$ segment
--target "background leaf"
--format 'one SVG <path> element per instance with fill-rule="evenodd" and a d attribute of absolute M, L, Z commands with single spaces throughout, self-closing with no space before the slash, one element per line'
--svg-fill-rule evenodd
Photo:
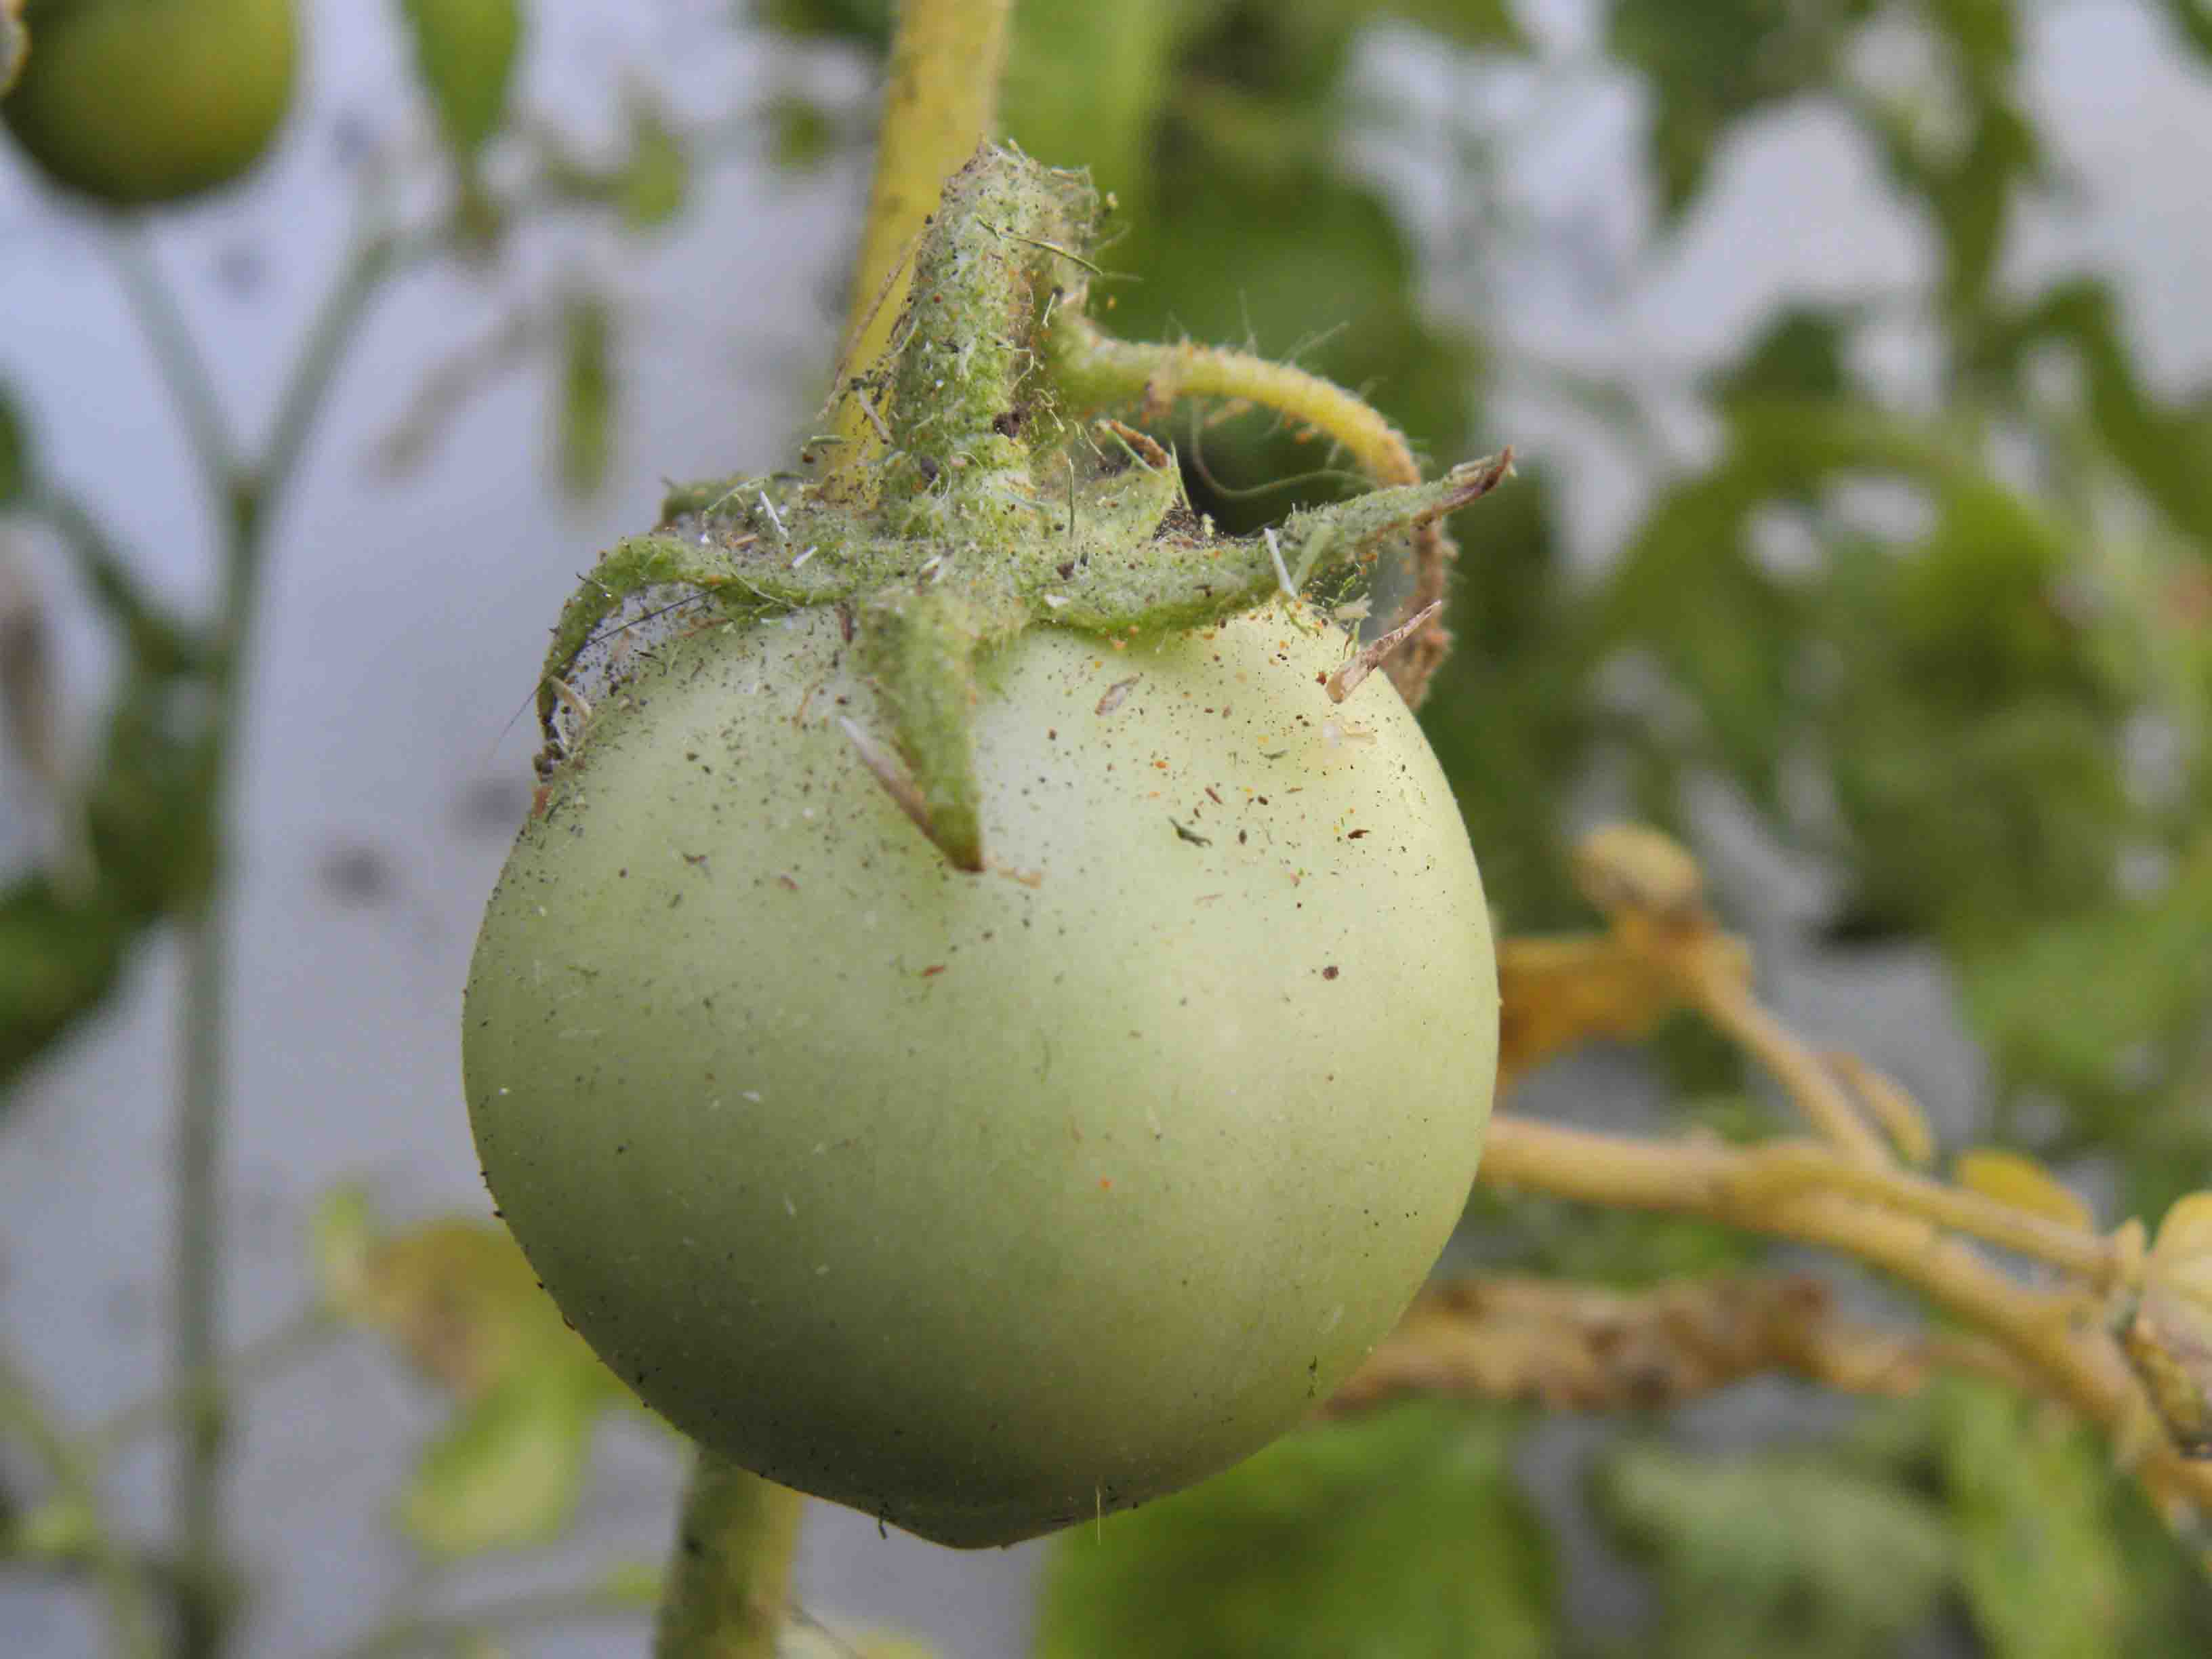
<path fill-rule="evenodd" d="M 564 301 L 562 315 L 562 355 L 556 409 L 557 472 L 564 489 L 572 498 L 581 500 L 596 494 L 605 484 L 612 455 L 616 397 L 611 309 L 604 295 L 580 290 Z"/>
<path fill-rule="evenodd" d="M 1626 1445 L 1605 1462 L 1598 1480 L 1601 1508 L 1618 1534 L 1650 1560 L 1659 1589 L 1666 1652 L 1690 1659 L 1726 1654 L 1756 1654 L 1782 1659 L 1878 1659 L 1927 1617 L 1949 1581 L 1955 1553 L 1940 1509 L 1892 1484 L 1833 1461 L 1804 1454 L 1695 1457 L 1647 1442 Z"/>
<path fill-rule="evenodd" d="M 1075 1527 L 1055 1546 L 1041 1604 L 1036 1650 L 1042 1659 L 1090 1659 L 1142 1653 L 1151 1659 L 1341 1659 L 1341 1655 L 1483 1655 L 1486 1659 L 1533 1659 L 1550 1652 L 1553 1593 L 1545 1545 L 1505 1462 L 1512 1419 L 1504 1414 L 1422 1403 L 1292 1433 L 1222 1477 L 1092 1527 Z"/>
<path fill-rule="evenodd" d="M 417 74 L 447 144 L 458 157 L 471 158 L 484 145 L 504 120 L 524 33 L 524 16 L 520 0 L 400 0 L 400 8 L 414 44 Z"/>

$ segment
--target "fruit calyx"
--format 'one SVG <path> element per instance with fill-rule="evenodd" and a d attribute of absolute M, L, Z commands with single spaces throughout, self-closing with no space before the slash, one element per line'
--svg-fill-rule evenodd
<path fill-rule="evenodd" d="M 1427 524 L 1488 492 L 1509 472 L 1510 454 L 1458 468 L 1439 481 L 1383 489 L 1331 507 L 1301 512 L 1256 538 L 1223 538 L 1189 508 L 1172 452 L 1100 412 L 1122 386 L 1099 367 L 1109 343 L 1085 316 L 1097 201 L 1085 174 L 1048 169 L 1012 149 L 985 149 L 953 178 L 917 250 L 907 308 L 882 359 L 838 390 L 858 401 L 874 438 L 813 472 L 720 480 L 674 490 L 664 503 L 662 528 L 617 544 L 572 596 L 556 626 L 538 702 L 549 743 L 539 768 L 553 784 L 581 733 L 562 724 L 580 709 L 563 678 L 625 603 L 653 589 L 677 588 L 739 626 L 806 606 L 835 605 L 877 691 L 884 745 L 857 723 L 847 727 L 871 770 L 956 868 L 985 868 L 972 732 L 978 656 L 1035 626 L 1073 629 L 1121 647 L 1224 620 L 1327 576 L 1370 568 L 1382 538 Z M 1363 666 L 1343 677 L 1340 696 L 1365 674 Z"/>

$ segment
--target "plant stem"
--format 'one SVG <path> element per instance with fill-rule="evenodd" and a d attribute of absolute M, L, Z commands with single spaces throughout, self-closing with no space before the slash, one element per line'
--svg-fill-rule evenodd
<path fill-rule="evenodd" d="M 968 161 L 994 127 L 1012 0 L 901 0 L 891 50 L 869 209 L 851 279 L 848 325 L 836 374 L 840 382 L 853 366 L 868 364 L 884 349 L 902 309 L 913 244 L 939 200 L 945 179 Z M 849 400 L 839 409 L 836 429 L 845 440 L 837 471 L 851 472 L 877 441 L 863 411 Z"/>
<path fill-rule="evenodd" d="M 130 221 L 118 220 L 107 240 L 108 250 L 129 304 L 147 337 L 159 369 L 184 423 L 187 440 L 205 476 L 228 481 L 239 466 L 238 453 L 205 359 L 142 232 Z"/>
<path fill-rule="evenodd" d="M 177 1652 L 188 1659 L 219 1653 L 228 1610 L 228 1554 L 221 1500 L 229 1407 L 216 1366 L 222 1326 L 222 1135 L 225 1075 L 223 1048 L 228 917 L 219 893 L 211 890 L 182 926 L 184 972 L 180 1006 L 180 1086 L 175 1159 L 172 1385 L 185 1405 L 173 1486 L 172 1520 L 179 1574 Z"/>
<path fill-rule="evenodd" d="M 230 915 L 220 854 L 205 885 L 179 911 L 182 951 L 172 1291 L 172 1395 L 183 1403 L 181 1440 L 173 1479 L 171 1521 L 178 1571 L 176 1653 L 183 1659 L 212 1659 L 223 1647 L 232 1596 L 222 1496 L 228 1393 L 217 1364 L 222 1336 L 223 1132 Z M 202 806 L 218 850 L 225 842 L 248 653 L 260 602 L 270 525 L 301 459 L 344 353 L 371 301 L 398 265 L 401 245 L 388 230 L 359 237 L 313 322 L 280 399 L 264 456 L 252 468 L 239 465 L 204 356 L 150 254 L 130 232 L 112 240 L 125 289 L 181 411 L 210 501 L 218 508 L 222 553 L 218 606 L 205 673 L 210 708 L 201 739 Z"/>
<path fill-rule="evenodd" d="M 1054 380 L 1075 404 L 1098 407 L 1135 402 L 1150 419 L 1186 398 L 1249 402 L 1315 428 L 1344 448 L 1371 481 L 1384 487 L 1419 483 L 1421 471 L 1405 437 L 1380 413 L 1349 391 L 1307 371 L 1242 351 L 1190 343 L 1142 343 L 1115 340 L 1079 313 L 1064 313 L 1049 334 Z M 1410 707 L 1419 707 L 1431 678 L 1448 652 L 1450 635 L 1431 608 L 1444 599 L 1449 563 L 1457 552 L 1440 521 L 1429 521 L 1411 533 L 1415 580 L 1398 614 L 1397 626 L 1423 617 L 1405 650 L 1394 658 L 1388 672 Z"/>
<path fill-rule="evenodd" d="M 703 1447 L 697 1450 L 656 1630 L 654 1659 L 774 1659 L 785 1618 L 792 1565 L 805 1499 L 800 1494 L 766 1480 Z"/>

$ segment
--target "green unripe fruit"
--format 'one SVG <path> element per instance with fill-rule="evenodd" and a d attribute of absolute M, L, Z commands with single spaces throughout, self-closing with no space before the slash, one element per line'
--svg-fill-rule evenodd
<path fill-rule="evenodd" d="M 659 528 L 611 549 L 562 609 L 541 684 L 544 787 L 488 909 L 467 989 L 462 1058 L 486 1180 L 565 1316 L 645 1401 L 734 1463 L 951 1545 L 1000 1545 L 1173 1491 L 1229 1466 L 1301 1419 L 1397 1319 L 1455 1222 L 1474 1171 L 1495 1073 L 1498 995 L 1484 894 L 1450 792 L 1411 713 L 1371 668 L 1411 623 L 1362 650 L 1289 592 L 1359 581 L 1381 541 L 1474 501 L 1504 476 L 1504 459 L 1291 515 L 1261 538 L 1225 538 L 1189 509 L 1170 453 L 1096 410 L 1141 388 L 1085 311 L 1096 199 L 1085 179 L 987 149 L 954 176 L 914 257 L 913 295 L 890 354 L 847 388 L 870 401 L 885 447 L 821 471 L 725 479 L 673 491 Z"/>
<path fill-rule="evenodd" d="M 297 76 L 298 33 L 295 0 L 34 0 L 25 15 L 34 40 L 15 88 L 0 103 L 0 112 L 14 138 L 53 180 L 82 195 L 117 207 L 179 201 L 226 185 L 247 173 L 270 147 L 288 110 Z"/>
<path fill-rule="evenodd" d="M 1339 708 L 1315 682 L 1342 662 L 1342 635 L 1273 609 L 1127 653 L 1051 629 L 1028 632 L 984 661 L 974 727 L 988 872 L 953 870 L 880 787 L 848 730 L 874 700 L 832 609 L 681 639 L 600 706 L 544 807 L 522 832 L 486 917 L 467 990 L 464 1068 L 479 1155 L 507 1220 L 562 1310 L 622 1377 L 683 1431 L 763 1474 L 953 1546 L 1000 1545 L 1173 1491 L 1230 1466 L 1298 1421 L 1397 1320 L 1459 1217 L 1476 1164 L 1496 1060 L 1496 987 L 1483 892 L 1450 793 L 1413 717 L 1383 683 Z"/>

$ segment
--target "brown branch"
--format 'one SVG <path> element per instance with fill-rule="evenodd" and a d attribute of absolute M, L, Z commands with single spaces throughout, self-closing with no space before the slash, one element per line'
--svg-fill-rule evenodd
<path fill-rule="evenodd" d="M 2033 1387 L 2035 1380 L 2000 1349 L 1969 1336 L 1888 1331 L 1839 1319 L 1828 1286 L 1808 1273 L 1740 1273 L 1674 1280 L 1637 1294 L 1512 1273 L 1469 1276 L 1440 1283 L 1427 1290 L 1396 1329 L 1322 1408 L 1323 1415 L 1343 1415 L 1413 1394 L 1532 1402 L 1553 1412 L 1648 1411 L 1675 1407 L 1757 1375 L 1785 1374 L 1846 1392 L 1894 1396 L 1911 1395 L 1938 1369 L 1970 1369 L 2016 1386 Z"/>
<path fill-rule="evenodd" d="M 2201 1512 L 2212 1512 L 2212 1462 L 2185 1460 L 2166 1435 L 2139 1446 L 2150 1406 L 2124 1358 L 2082 1296 L 2033 1291 L 1924 1221 L 1827 1191 L 1799 1191 L 1778 1200 L 1752 1177 L 1759 1152 L 1697 1143 L 1666 1145 L 1550 1126 L 1499 1113 L 1492 1118 L 1478 1178 L 1486 1186 L 1547 1194 L 1597 1205 L 1698 1216 L 1777 1237 L 1833 1249 L 1882 1269 L 1995 1340 L 2057 1396 L 2125 1446 L 2138 1449 L 2136 1473 L 2158 1494 L 2185 1497 Z"/>
<path fill-rule="evenodd" d="M 1926 1120 L 1903 1089 L 1857 1060 L 1820 1054 L 1755 1000 L 1747 953 L 1714 923 L 1695 860 L 1657 831 L 1621 825 L 1598 832 L 1578 850 L 1577 877 L 1612 926 L 1605 936 L 1505 942 L 1501 947 L 1501 1094 L 1540 1060 L 1587 1038 L 1638 1036 L 1675 1007 L 1696 1007 L 1761 1062 L 1790 1095 L 1822 1139 L 1741 1147 L 1699 1139 L 1663 1144 L 1492 1115 L 1479 1181 L 1609 1207 L 1681 1214 L 1838 1251 L 1883 1271 L 1969 1325 L 1979 1336 L 1945 1360 L 1996 1370 L 2064 1402 L 2108 1434 L 2118 1455 L 2176 1525 L 2212 1514 L 2212 1195 L 2177 1204 L 2147 1262 L 2136 1221 L 2105 1235 L 2002 1187 L 1948 1183 L 1899 1167 L 1890 1141 L 1914 1164 L 1933 1158 Z M 1647 1304 L 1599 1304 L 1582 1322 L 1560 1314 L 1486 1370 L 1462 1346 L 1465 1326 L 1442 1325 L 1425 1303 L 1351 1391 L 1433 1387 L 1606 1400 L 1633 1382 L 1597 1364 L 1593 1332 L 1626 1330 L 1646 1345 L 1664 1389 L 1715 1384 L 1753 1364 L 1781 1368 L 1788 1318 L 1771 1328 L 1727 1297 L 1753 1294 L 1706 1287 Z M 2006 1271 L 1970 1238 L 2046 1262 L 2065 1276 L 2059 1288 L 2040 1289 Z M 1684 1357 L 1681 1330 L 1734 1340 Z M 1817 1346 L 1801 1356 L 1806 1367 L 1824 1363 Z M 1797 1326 L 1817 1334 L 1822 1322 L 1808 1314 Z"/>

